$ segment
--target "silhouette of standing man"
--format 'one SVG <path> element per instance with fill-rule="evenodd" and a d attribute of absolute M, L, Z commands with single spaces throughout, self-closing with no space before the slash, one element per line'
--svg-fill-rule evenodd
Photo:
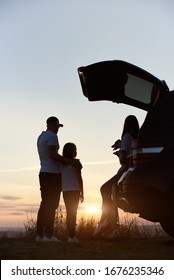
<path fill-rule="evenodd" d="M 53 236 L 53 232 L 55 215 L 55 211 L 59 204 L 61 189 L 61 164 L 70 164 L 76 168 L 82 169 L 81 163 L 76 159 L 69 159 L 62 156 L 58 154 L 59 147 L 59 143 L 57 134 L 60 127 L 64 127 L 59 122 L 58 118 L 51 116 L 46 121 L 47 126 L 47 130 L 42 132 L 37 141 L 37 145 L 39 157 L 41 166 L 40 170 L 39 177 L 41 196 L 41 200 L 40 207 L 38 212 L 37 221 L 37 232 L 36 241 L 42 241 L 47 242 L 51 241 L 56 242 L 61 242 Z"/>

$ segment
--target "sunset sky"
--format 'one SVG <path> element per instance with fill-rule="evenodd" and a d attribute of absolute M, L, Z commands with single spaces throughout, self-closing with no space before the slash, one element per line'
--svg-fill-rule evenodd
<path fill-rule="evenodd" d="M 38 184 L 39 162 L 36 146 L 37 136 L 46 128 L 45 121 L 51 115 L 57 116 L 64 127 L 59 130 L 60 154 L 64 143 L 71 141 L 77 145 L 78 155 L 83 165 L 83 177 L 85 194 L 84 209 L 95 206 L 100 210 L 101 199 L 99 190 L 101 185 L 115 173 L 119 167 L 118 159 L 112 153 L 111 145 L 120 137 L 124 120 L 127 115 L 132 114 L 136 115 L 141 125 L 144 120 L 145 112 L 128 106 L 109 102 L 90 102 L 83 96 L 76 68 L 100 61 L 117 59 L 124 60 L 143 68 L 159 78 L 166 81 L 170 89 L 174 89 L 174 78 L 173 74 L 174 60 L 174 38 L 173 34 L 174 24 L 174 0 L 87 0 L 0 0 L 0 92 L 1 96 L 0 109 L 1 136 L 0 141 L 0 209 L 1 215 L 0 226 L 18 226 L 26 219 L 26 215 L 37 212 L 40 201 L 39 182 Z"/>

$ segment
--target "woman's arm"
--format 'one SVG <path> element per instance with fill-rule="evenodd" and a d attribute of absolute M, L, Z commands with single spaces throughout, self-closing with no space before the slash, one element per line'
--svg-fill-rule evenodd
<path fill-rule="evenodd" d="M 84 200 L 84 194 L 83 185 L 83 181 L 81 173 L 81 171 L 79 168 L 77 171 L 77 176 L 79 184 L 80 192 L 80 202 L 82 203 Z"/>
<path fill-rule="evenodd" d="M 124 150 L 120 150 L 119 153 L 119 160 L 121 165 L 125 164 L 127 161 L 127 152 Z"/>

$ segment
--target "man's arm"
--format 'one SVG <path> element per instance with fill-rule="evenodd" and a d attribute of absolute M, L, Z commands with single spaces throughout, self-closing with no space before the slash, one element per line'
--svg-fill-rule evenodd
<path fill-rule="evenodd" d="M 69 164 L 78 169 L 81 169 L 82 167 L 82 165 L 78 159 L 71 159 L 64 157 L 57 153 L 56 148 L 56 146 L 50 145 L 48 145 L 48 151 L 50 158 L 62 163 L 63 164 Z"/>

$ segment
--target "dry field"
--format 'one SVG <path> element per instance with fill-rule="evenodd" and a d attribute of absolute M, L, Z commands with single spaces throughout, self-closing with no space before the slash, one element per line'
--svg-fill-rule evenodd
<path fill-rule="evenodd" d="M 92 220 L 88 221 L 82 220 L 78 226 L 78 234 L 81 241 L 77 244 L 71 244 L 67 243 L 64 225 L 62 223 L 57 226 L 57 236 L 64 242 L 58 243 L 35 243 L 35 234 L 34 221 L 29 221 L 26 226 L 26 233 L 18 233 L 15 237 L 11 232 L 1 234 L 0 243 L 0 254 L 1 260 L 116 260 L 174 260 L 174 239 L 171 238 L 162 231 L 159 225 L 149 226 L 139 226 L 135 220 L 128 223 L 125 222 L 120 228 L 115 231 L 111 231 L 112 234 L 106 234 L 105 237 L 99 240 L 93 240 L 91 237 L 96 222 Z"/>
<path fill-rule="evenodd" d="M 87 241 L 82 241 L 77 244 L 68 244 L 66 241 L 58 244 L 48 243 L 35 243 L 35 241 L 31 239 L 25 238 L 0 238 L 0 254 L 1 260 L 52 260 L 79 260 L 113 260 L 117 259 L 122 260 L 133 260 L 137 259 L 142 260 L 144 259 L 149 260 L 174 260 L 174 240 L 170 238 L 166 237 L 156 238 L 119 238 L 121 237 L 109 240 Z"/>

